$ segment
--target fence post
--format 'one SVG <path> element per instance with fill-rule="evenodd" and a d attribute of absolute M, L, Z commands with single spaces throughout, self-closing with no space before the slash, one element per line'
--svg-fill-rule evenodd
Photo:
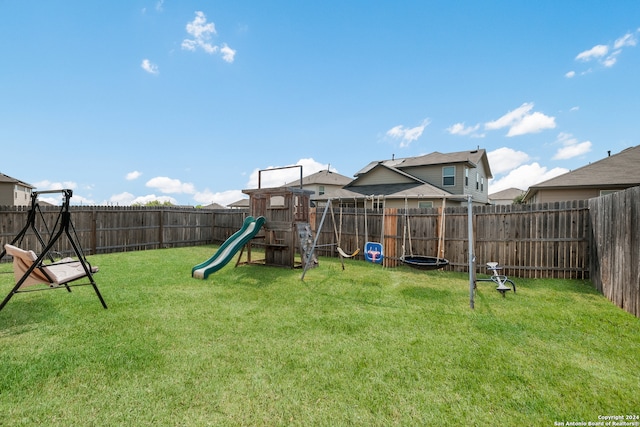
<path fill-rule="evenodd" d="M 91 253 L 96 255 L 97 251 L 97 215 L 96 210 L 94 207 L 91 211 L 91 228 L 90 241 Z"/>

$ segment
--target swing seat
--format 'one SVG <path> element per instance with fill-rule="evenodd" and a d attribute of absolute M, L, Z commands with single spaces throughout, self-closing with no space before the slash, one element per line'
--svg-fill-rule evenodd
<path fill-rule="evenodd" d="M 50 287 L 57 287 L 87 276 L 85 270 L 80 261 L 75 261 L 71 258 L 66 258 L 51 264 L 41 264 L 35 268 L 24 281 L 20 287 L 21 288 L 38 284 L 44 284 Z M 13 256 L 13 267 L 16 283 L 20 281 L 27 272 L 38 259 L 37 255 L 31 250 L 27 251 L 12 245 L 6 243 L 5 248 L 7 254 Z M 98 267 L 91 267 L 91 273 L 97 273 Z"/>
<path fill-rule="evenodd" d="M 383 252 L 383 247 L 381 243 L 375 242 L 366 242 L 364 250 L 365 260 L 370 262 L 379 264 L 382 263 L 384 257 Z"/>
<path fill-rule="evenodd" d="M 358 248 L 351 254 L 350 255 L 343 251 L 345 250 L 341 249 L 343 248 L 337 247 L 337 250 L 341 257 L 342 256 L 344 258 L 350 258 L 354 257 L 359 253 L 360 249 Z"/>
<path fill-rule="evenodd" d="M 449 261 L 443 258 L 434 257 L 428 256 L 409 256 L 401 258 L 401 262 L 413 268 L 424 270 L 430 270 L 439 269 L 449 265 Z"/>

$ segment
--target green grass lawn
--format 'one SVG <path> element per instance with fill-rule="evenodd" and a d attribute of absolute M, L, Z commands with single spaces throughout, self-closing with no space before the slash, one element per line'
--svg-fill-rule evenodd
<path fill-rule="evenodd" d="M 104 310 L 90 287 L 15 295 L 0 314 L 0 425 L 96 426 L 313 425 L 331 426 L 354 425 L 380 426 L 399 425 L 543 425 L 572 421 L 594 422 L 606 415 L 640 415 L 640 320 L 621 310 L 597 293 L 587 281 L 517 279 L 518 291 L 502 297 L 491 283 L 479 282 L 475 310 L 469 308 L 468 275 L 437 271 L 424 272 L 402 267 L 393 269 L 346 259 L 344 272 L 338 259 L 321 258 L 319 267 L 308 271 L 302 283 L 301 271 L 253 265 L 235 268 L 231 263 L 205 281 L 190 278 L 191 267 L 210 257 L 215 247 L 195 247 L 92 256 L 92 264 L 101 266 L 95 278 L 109 308 Z M 7 294 L 13 285 L 13 274 L 0 274 L 0 298 Z M 0 264 L 0 272 L 11 272 L 11 264 Z"/>

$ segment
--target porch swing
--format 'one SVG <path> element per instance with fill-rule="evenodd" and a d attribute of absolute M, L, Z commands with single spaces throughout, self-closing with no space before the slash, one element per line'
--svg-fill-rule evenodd
<path fill-rule="evenodd" d="M 69 189 L 35 192 L 31 196 L 31 203 L 26 225 L 10 243 L 4 245 L 4 249 L 0 253 L 0 260 L 7 254 L 13 257 L 13 267 L 16 284 L 0 304 L 0 311 L 16 293 L 53 289 L 62 287 L 71 292 L 70 286 L 91 285 L 105 310 L 107 306 L 93 278 L 93 274 L 99 269 L 90 265 L 77 241 L 78 237 L 70 217 L 69 202 L 73 192 Z M 48 193 L 62 193 L 63 201 L 53 228 L 49 230 L 37 200 L 39 195 Z M 53 248 L 55 244 L 64 234 L 78 259 L 68 257 L 55 261 Z M 33 250 L 24 250 L 17 246 L 22 244 L 25 235 L 31 230 L 42 248 L 42 252 L 38 256 Z M 37 213 L 39 213 L 43 226 L 50 237 L 47 243 L 36 227 Z M 88 283 L 70 283 L 86 277 Z M 26 288 L 34 285 L 42 285 L 27 289 Z"/>
<path fill-rule="evenodd" d="M 438 238 L 438 247 L 437 256 L 415 255 L 413 253 L 411 234 L 411 226 L 408 214 L 408 202 L 406 198 L 405 198 L 403 244 L 403 253 L 400 261 L 410 267 L 422 270 L 433 270 L 440 269 L 450 264 L 449 261 L 443 257 L 444 253 L 444 235 L 445 205 L 445 198 L 443 198 L 440 219 Z M 408 235 L 409 243 L 409 256 L 406 256 L 405 251 L 405 240 Z"/>

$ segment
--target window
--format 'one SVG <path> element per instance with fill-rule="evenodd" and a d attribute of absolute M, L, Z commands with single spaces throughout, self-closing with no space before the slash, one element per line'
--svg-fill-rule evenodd
<path fill-rule="evenodd" d="M 446 166 L 448 167 L 443 167 L 443 186 L 454 186 L 455 184 L 455 166 Z"/>
<path fill-rule="evenodd" d="M 423 208 L 433 208 L 433 202 L 431 201 L 419 201 L 418 206 L 418 207 L 422 209 Z"/>
<path fill-rule="evenodd" d="M 276 195 L 270 197 L 269 204 L 271 208 L 276 207 L 280 208 L 285 206 L 285 200 L 284 196 Z"/>
<path fill-rule="evenodd" d="M 483 193 L 484 189 L 484 177 L 481 177 L 481 185 L 480 183 L 481 187 L 480 189 Z"/>
<path fill-rule="evenodd" d="M 320 185 L 319 188 L 319 195 L 324 195 L 325 193 L 325 187 L 322 185 Z"/>
<path fill-rule="evenodd" d="M 466 168 L 465 166 L 465 187 L 468 187 L 469 183 L 469 168 Z"/>
<path fill-rule="evenodd" d="M 479 190 L 479 180 L 480 178 L 478 173 L 476 173 L 476 190 Z"/>

